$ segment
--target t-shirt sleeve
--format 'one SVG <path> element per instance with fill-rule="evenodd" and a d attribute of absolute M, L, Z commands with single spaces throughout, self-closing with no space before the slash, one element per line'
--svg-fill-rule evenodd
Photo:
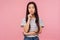
<path fill-rule="evenodd" d="M 25 27 L 24 26 L 26 23 L 26 21 L 24 17 L 21 22 L 21 27 Z"/>
<path fill-rule="evenodd" d="M 44 25 L 44 24 L 41 18 L 39 20 L 39 24 L 43 29 Z"/>

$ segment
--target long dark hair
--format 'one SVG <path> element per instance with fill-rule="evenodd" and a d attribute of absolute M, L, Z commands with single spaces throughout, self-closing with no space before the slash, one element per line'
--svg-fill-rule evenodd
<path fill-rule="evenodd" d="M 33 4 L 35 8 L 35 10 L 34 14 L 36 19 L 35 22 L 37 24 L 38 30 L 36 33 L 38 33 L 40 30 L 39 19 L 38 12 L 37 11 L 37 7 L 35 3 L 36 2 L 30 2 L 27 4 L 26 15 L 26 23 L 28 19 L 29 9 L 28 11 L 28 6 L 31 4 Z M 30 26 L 29 24 L 29 28 L 28 33 L 30 30 Z"/>

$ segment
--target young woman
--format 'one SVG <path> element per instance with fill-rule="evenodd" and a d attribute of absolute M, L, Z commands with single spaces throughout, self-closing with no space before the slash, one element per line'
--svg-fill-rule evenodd
<path fill-rule="evenodd" d="M 24 28 L 24 33 L 23 31 L 24 35 L 24 40 L 39 40 L 39 38 L 38 34 L 42 32 L 42 28 L 44 25 L 41 19 L 40 17 L 39 19 L 37 8 L 36 4 L 34 2 L 30 2 L 27 4 L 26 17 L 24 17 L 22 21 L 21 26 L 22 27 Z"/>

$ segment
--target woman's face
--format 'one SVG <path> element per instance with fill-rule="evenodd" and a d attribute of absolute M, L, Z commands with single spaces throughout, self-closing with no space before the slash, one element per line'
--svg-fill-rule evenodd
<path fill-rule="evenodd" d="M 35 8 L 33 4 L 29 4 L 28 9 L 30 14 L 34 14 L 35 10 Z"/>

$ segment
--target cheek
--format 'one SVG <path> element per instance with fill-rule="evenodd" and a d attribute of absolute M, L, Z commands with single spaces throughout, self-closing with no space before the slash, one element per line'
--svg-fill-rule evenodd
<path fill-rule="evenodd" d="M 35 9 L 33 9 L 33 12 L 35 12 Z"/>
<path fill-rule="evenodd" d="M 30 13 L 31 10 L 32 9 L 28 9 Z"/>

